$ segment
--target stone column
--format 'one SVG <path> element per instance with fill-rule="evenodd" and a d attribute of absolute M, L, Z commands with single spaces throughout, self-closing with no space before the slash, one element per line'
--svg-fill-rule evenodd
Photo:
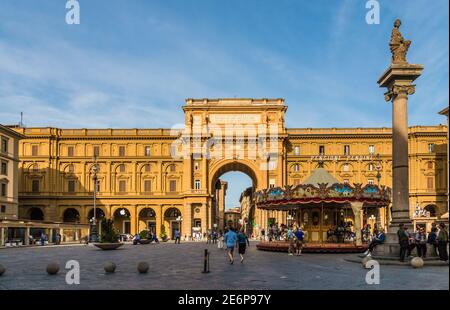
<path fill-rule="evenodd" d="M 30 239 L 29 241 L 30 231 L 30 227 L 26 227 L 25 238 L 24 236 L 25 245 L 30 245 Z M 3 229 L 2 227 L 2 231 L 3 233 Z"/>
<path fill-rule="evenodd" d="M 186 203 L 184 207 L 184 211 L 183 222 L 182 227 L 183 225 L 183 235 L 187 235 L 188 239 L 189 237 L 189 240 L 192 234 L 192 204 L 190 203 Z"/>
<path fill-rule="evenodd" d="M 207 228 L 207 213 L 208 205 L 207 203 L 203 203 L 201 209 L 201 221 L 202 237 L 205 232 L 206 234 Z"/>
<path fill-rule="evenodd" d="M 416 86 L 411 83 L 422 74 L 423 66 L 404 63 L 405 64 L 393 64 L 386 70 L 378 81 L 379 87 L 385 87 L 389 90 L 385 94 L 385 101 L 392 101 L 392 156 L 393 178 L 392 183 L 393 187 L 392 192 L 393 203 L 392 212 L 392 222 L 390 226 L 389 232 L 394 233 L 397 229 L 399 224 L 403 223 L 411 226 L 409 200 L 408 152 L 408 130 L 407 105 L 408 95 L 414 94 Z"/>
<path fill-rule="evenodd" d="M 1 227 L 0 228 L 0 246 L 5 246 L 5 234 L 4 232 L 5 228 Z"/>
<path fill-rule="evenodd" d="M 351 206 L 353 211 L 355 222 L 356 246 L 357 245 L 362 245 L 362 236 L 361 232 L 362 224 L 362 211 L 363 203 L 358 201 L 356 201 L 351 203 Z"/>

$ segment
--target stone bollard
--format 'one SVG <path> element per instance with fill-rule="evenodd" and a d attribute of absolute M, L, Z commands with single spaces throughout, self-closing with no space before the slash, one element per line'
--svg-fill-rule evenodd
<path fill-rule="evenodd" d="M 104 269 L 106 273 L 114 273 L 116 268 L 116 265 L 112 262 L 106 262 L 104 265 Z"/>
<path fill-rule="evenodd" d="M 137 269 L 139 273 L 144 274 L 148 272 L 149 268 L 149 264 L 146 262 L 139 262 L 137 266 Z"/>
<path fill-rule="evenodd" d="M 6 269 L 3 265 L 0 264 L 0 276 L 1 276 L 5 273 Z"/>
<path fill-rule="evenodd" d="M 424 266 L 424 262 L 422 258 L 418 257 L 415 257 L 411 259 L 411 263 L 410 261 L 412 267 L 416 269 L 421 268 Z"/>
<path fill-rule="evenodd" d="M 47 266 L 46 270 L 49 275 L 56 275 L 59 271 L 59 264 L 55 262 L 51 263 L 50 262 Z"/>

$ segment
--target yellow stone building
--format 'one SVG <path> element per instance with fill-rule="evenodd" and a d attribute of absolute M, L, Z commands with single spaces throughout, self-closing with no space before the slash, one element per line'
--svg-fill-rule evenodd
<path fill-rule="evenodd" d="M 216 207 L 216 186 L 220 176 L 229 171 L 240 171 L 250 176 L 256 189 L 300 183 L 316 168 L 319 161 L 323 161 L 326 169 L 340 181 L 352 183 L 378 183 L 391 186 L 392 173 L 391 162 L 391 128 L 285 128 L 284 119 L 287 108 L 283 99 L 187 99 L 183 108 L 185 115 L 184 129 L 69 129 L 47 128 L 14 128 L 26 137 L 20 141 L 19 154 L 19 216 L 26 219 L 86 223 L 93 217 L 93 189 L 97 185 L 99 214 L 114 219 L 117 229 L 122 233 L 134 234 L 147 228 L 160 233 L 163 225 L 170 238 L 179 227 L 183 236 L 191 236 L 194 227 L 199 227 L 203 233 L 212 228 L 223 218 L 220 200 Z M 447 180 L 447 125 L 415 126 L 409 129 L 410 199 L 411 215 L 413 219 L 417 205 L 427 210 L 431 218 L 436 218 L 448 211 L 446 204 Z M 287 214 L 266 214 L 256 209 L 255 216 L 256 224 L 260 227 L 267 225 L 268 218 L 275 217 L 279 223 L 286 223 Z M 95 156 L 99 166 L 98 184 L 94 185 L 92 170 Z M 380 214 L 377 221 L 386 222 L 384 215 Z"/>

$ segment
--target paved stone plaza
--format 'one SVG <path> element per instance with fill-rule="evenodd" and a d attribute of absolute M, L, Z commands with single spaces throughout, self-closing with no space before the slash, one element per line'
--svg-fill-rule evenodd
<path fill-rule="evenodd" d="M 239 263 L 237 253 L 235 264 L 230 266 L 227 260 L 225 251 L 217 249 L 216 245 L 207 245 L 203 243 L 184 243 L 177 245 L 170 243 L 144 245 L 126 245 L 116 251 L 103 251 L 91 246 L 74 246 L 0 249 L 0 263 L 6 267 L 7 271 L 0 279 L 0 289 L 113 289 L 117 290 L 132 289 L 299 289 L 449 289 L 448 267 L 427 267 L 417 270 L 402 266 L 381 266 L 381 285 L 366 285 L 365 280 L 366 271 L 360 264 L 348 262 L 343 259 L 353 255 L 323 254 L 305 254 L 301 257 L 289 256 L 285 253 L 263 252 L 257 250 L 254 243 L 249 247 L 247 258 L 244 264 Z M 81 269 L 81 285 L 66 285 L 65 280 L 65 262 L 73 259 L 79 261 Z M 203 262 L 203 252 L 206 247 L 210 249 L 210 274 L 202 274 Z M 62 266 L 57 276 L 49 276 L 46 272 L 46 265 L 54 260 Z M 117 266 L 115 274 L 104 274 L 103 265 L 105 261 L 113 261 Z M 147 261 L 150 265 L 149 274 L 138 274 L 136 267 L 139 261 Z"/>

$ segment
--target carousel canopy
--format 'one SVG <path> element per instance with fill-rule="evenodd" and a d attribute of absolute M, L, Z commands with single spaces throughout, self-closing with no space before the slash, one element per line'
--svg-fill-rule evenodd
<path fill-rule="evenodd" d="M 315 206 L 322 203 L 331 204 L 350 204 L 353 202 L 361 202 L 367 205 L 376 206 L 385 206 L 389 204 L 391 200 L 391 190 L 389 187 L 370 184 L 365 185 L 357 183 L 352 185 L 340 182 L 326 170 L 323 166 L 319 166 L 302 184 L 296 185 L 288 185 L 283 188 L 278 187 L 257 191 L 254 196 L 257 208 L 276 210 L 288 210 L 297 208 L 299 205 L 306 206 L 308 205 Z"/>
<path fill-rule="evenodd" d="M 322 167 L 318 167 L 320 168 L 315 169 L 311 175 L 302 183 L 305 184 L 310 184 L 319 187 L 319 184 L 335 184 L 340 182 L 333 176 L 324 168 Z"/>

